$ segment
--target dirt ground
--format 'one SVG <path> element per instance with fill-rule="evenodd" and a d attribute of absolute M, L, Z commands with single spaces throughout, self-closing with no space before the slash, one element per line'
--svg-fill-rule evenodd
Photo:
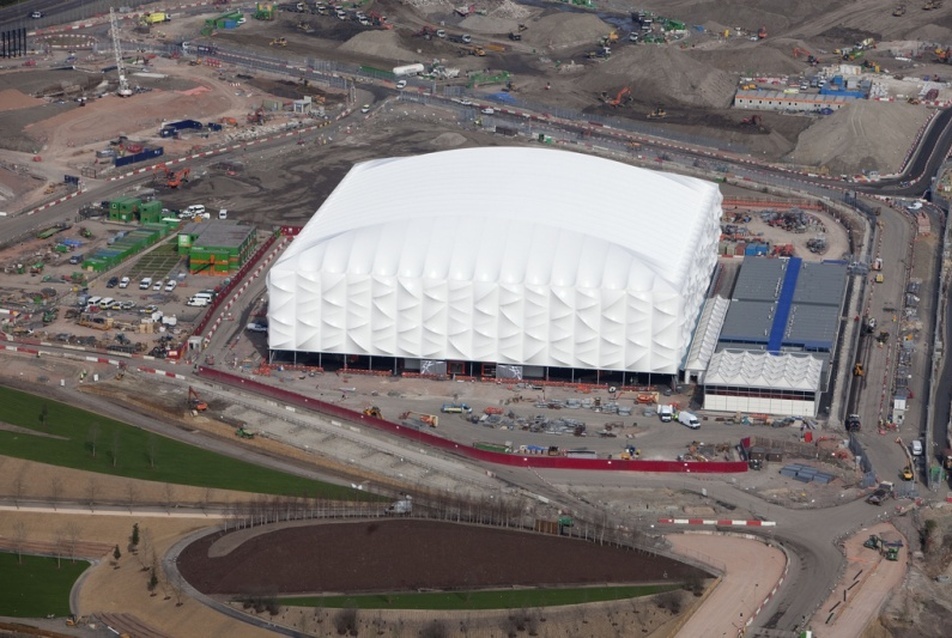
<path fill-rule="evenodd" d="M 281 594 L 315 592 L 379 592 L 427 589 L 445 590 L 521 586 L 641 582 L 661 582 L 666 578 L 677 581 L 703 577 L 696 569 L 662 558 L 558 537 L 487 527 L 413 520 L 392 520 L 285 528 L 249 538 L 223 556 L 209 557 L 210 546 L 226 539 L 211 536 L 194 543 L 181 553 L 178 564 L 185 578 L 199 590 L 209 594 L 241 595 L 259 591 L 274 591 Z"/>

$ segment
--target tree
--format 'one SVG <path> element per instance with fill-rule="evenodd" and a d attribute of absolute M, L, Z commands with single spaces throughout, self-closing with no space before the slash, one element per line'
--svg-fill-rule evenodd
<path fill-rule="evenodd" d="M 116 562 L 117 561 L 121 558 L 121 553 L 118 544 L 114 546 L 113 557 Z"/>
<path fill-rule="evenodd" d="M 135 481 L 130 479 L 126 481 L 127 501 L 127 505 L 131 514 L 133 506 L 138 499 L 139 494 L 137 485 Z"/>
<path fill-rule="evenodd" d="M 39 417 L 39 420 L 42 427 L 45 431 L 47 425 L 48 419 L 48 405 L 44 402 L 41 406 Z"/>
<path fill-rule="evenodd" d="M 90 477 L 86 489 L 86 493 L 87 503 L 91 511 L 92 511 L 95 505 L 99 489 L 98 480 L 94 477 Z"/>
<path fill-rule="evenodd" d="M 334 625 L 338 635 L 358 636 L 358 609 L 351 607 L 340 609 L 334 617 Z"/>
<path fill-rule="evenodd" d="M 175 501 L 175 493 L 174 486 L 170 483 L 165 483 L 164 488 L 166 509 L 169 513 Z"/>
<path fill-rule="evenodd" d="M 132 532 L 130 538 L 130 547 L 134 549 L 139 545 L 140 539 L 140 535 L 138 523 L 134 523 L 132 528 Z"/>
<path fill-rule="evenodd" d="M 97 452 L 97 447 L 99 435 L 99 426 L 96 422 L 90 426 L 87 438 L 87 445 L 93 458 L 96 458 Z"/>
<path fill-rule="evenodd" d="M 81 534 L 81 527 L 75 522 L 72 521 L 65 524 L 62 529 L 68 555 L 71 561 L 75 563 L 76 557 L 76 551 Z"/>
<path fill-rule="evenodd" d="M 58 501 L 62 493 L 63 487 L 63 480 L 59 475 L 55 474 L 51 478 L 50 490 L 51 500 L 55 512 Z"/>
<path fill-rule="evenodd" d="M 113 467 L 117 466 L 119 450 L 120 446 L 120 435 L 118 429 L 113 431 L 112 444 L 110 453 Z"/>
<path fill-rule="evenodd" d="M 24 495 L 26 483 L 25 478 L 26 466 L 24 466 L 13 480 L 14 504 L 18 510 L 21 502 Z"/>
<path fill-rule="evenodd" d="M 28 531 L 26 524 L 21 520 L 16 520 L 13 524 L 13 548 L 17 555 L 18 560 L 18 564 L 22 564 L 22 552 L 27 539 Z"/>
<path fill-rule="evenodd" d="M 153 595 L 155 595 L 155 590 L 159 582 L 154 565 L 150 570 L 150 576 L 147 584 L 147 588 L 149 592 Z"/>
<path fill-rule="evenodd" d="M 150 433 L 147 442 L 147 455 L 150 469 L 155 469 L 156 465 L 156 457 L 157 459 L 156 450 L 157 446 L 156 443 L 156 439 L 154 435 Z"/>

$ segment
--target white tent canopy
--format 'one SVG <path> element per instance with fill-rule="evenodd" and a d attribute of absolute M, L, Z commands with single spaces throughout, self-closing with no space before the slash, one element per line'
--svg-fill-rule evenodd
<path fill-rule="evenodd" d="M 354 167 L 269 272 L 269 345 L 272 350 L 317 352 L 649 372 L 675 373 L 687 347 L 716 259 L 721 197 L 714 183 L 652 171 L 572 152 L 532 148 L 475 148 L 367 162 Z"/>

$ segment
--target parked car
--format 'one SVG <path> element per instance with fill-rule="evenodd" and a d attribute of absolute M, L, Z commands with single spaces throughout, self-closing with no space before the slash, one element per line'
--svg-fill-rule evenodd
<path fill-rule="evenodd" d="M 199 204 L 197 205 L 191 205 L 186 208 L 182 213 L 182 217 L 193 218 L 204 214 L 206 210 L 205 206 Z"/>
<path fill-rule="evenodd" d="M 152 286 L 153 282 L 151 277 L 145 277 L 140 280 L 139 286 L 139 290 L 147 290 Z"/>
<path fill-rule="evenodd" d="M 246 329 L 251 332 L 267 332 L 267 325 L 261 323 L 256 322 L 247 324 Z"/>
<path fill-rule="evenodd" d="M 177 285 L 177 283 L 174 279 L 170 279 L 165 285 L 164 289 L 166 292 L 170 292 L 174 291 Z"/>
<path fill-rule="evenodd" d="M 912 441 L 911 446 L 911 452 L 913 456 L 921 456 L 923 453 L 923 448 L 922 441 L 918 439 Z"/>
<path fill-rule="evenodd" d="M 42 11 L 36 10 L 32 11 L 30 15 L 31 19 L 40 19 L 44 17 L 44 13 Z"/>
<path fill-rule="evenodd" d="M 127 276 L 125 276 L 120 279 L 118 286 L 120 289 L 124 289 L 128 287 L 130 285 L 131 281 L 131 279 Z"/>
<path fill-rule="evenodd" d="M 398 89 L 402 89 L 406 87 L 407 85 L 407 81 L 405 80 L 399 80 L 396 84 L 396 88 Z"/>
<path fill-rule="evenodd" d="M 130 300 L 126 300 L 121 302 L 120 308 L 123 310 L 129 310 L 133 309 L 137 305 L 135 301 Z"/>
<path fill-rule="evenodd" d="M 119 277 L 114 276 L 109 279 L 106 285 L 107 288 L 114 288 L 118 286 L 120 282 L 120 281 Z"/>
<path fill-rule="evenodd" d="M 154 291 L 161 291 L 163 287 L 163 283 L 160 279 L 153 284 L 152 289 Z"/>

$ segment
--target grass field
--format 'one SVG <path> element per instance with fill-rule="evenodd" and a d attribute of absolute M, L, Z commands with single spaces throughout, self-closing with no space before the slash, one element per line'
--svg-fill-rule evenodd
<path fill-rule="evenodd" d="M 0 430 L 0 449 L 4 455 L 75 469 L 132 478 L 186 485 L 236 490 L 256 493 L 331 499 L 366 500 L 372 495 L 349 488 L 297 477 L 210 452 L 38 396 L 0 387 L 0 421 L 32 430 L 35 434 Z"/>
<path fill-rule="evenodd" d="M 16 554 L 0 553 L 0 616 L 28 618 L 44 617 L 51 614 L 58 616 L 66 616 L 70 614 L 69 595 L 72 585 L 89 565 L 87 562 L 62 559 L 58 568 L 56 558 L 24 555 L 20 565 Z"/>
<path fill-rule="evenodd" d="M 536 589 L 460 592 L 403 593 L 332 596 L 282 597 L 278 599 L 279 604 L 286 606 L 332 608 L 387 609 L 474 610 L 531 608 L 588 603 L 642 597 L 681 588 L 678 584 L 666 585 L 654 585 L 544 589 Z"/>

